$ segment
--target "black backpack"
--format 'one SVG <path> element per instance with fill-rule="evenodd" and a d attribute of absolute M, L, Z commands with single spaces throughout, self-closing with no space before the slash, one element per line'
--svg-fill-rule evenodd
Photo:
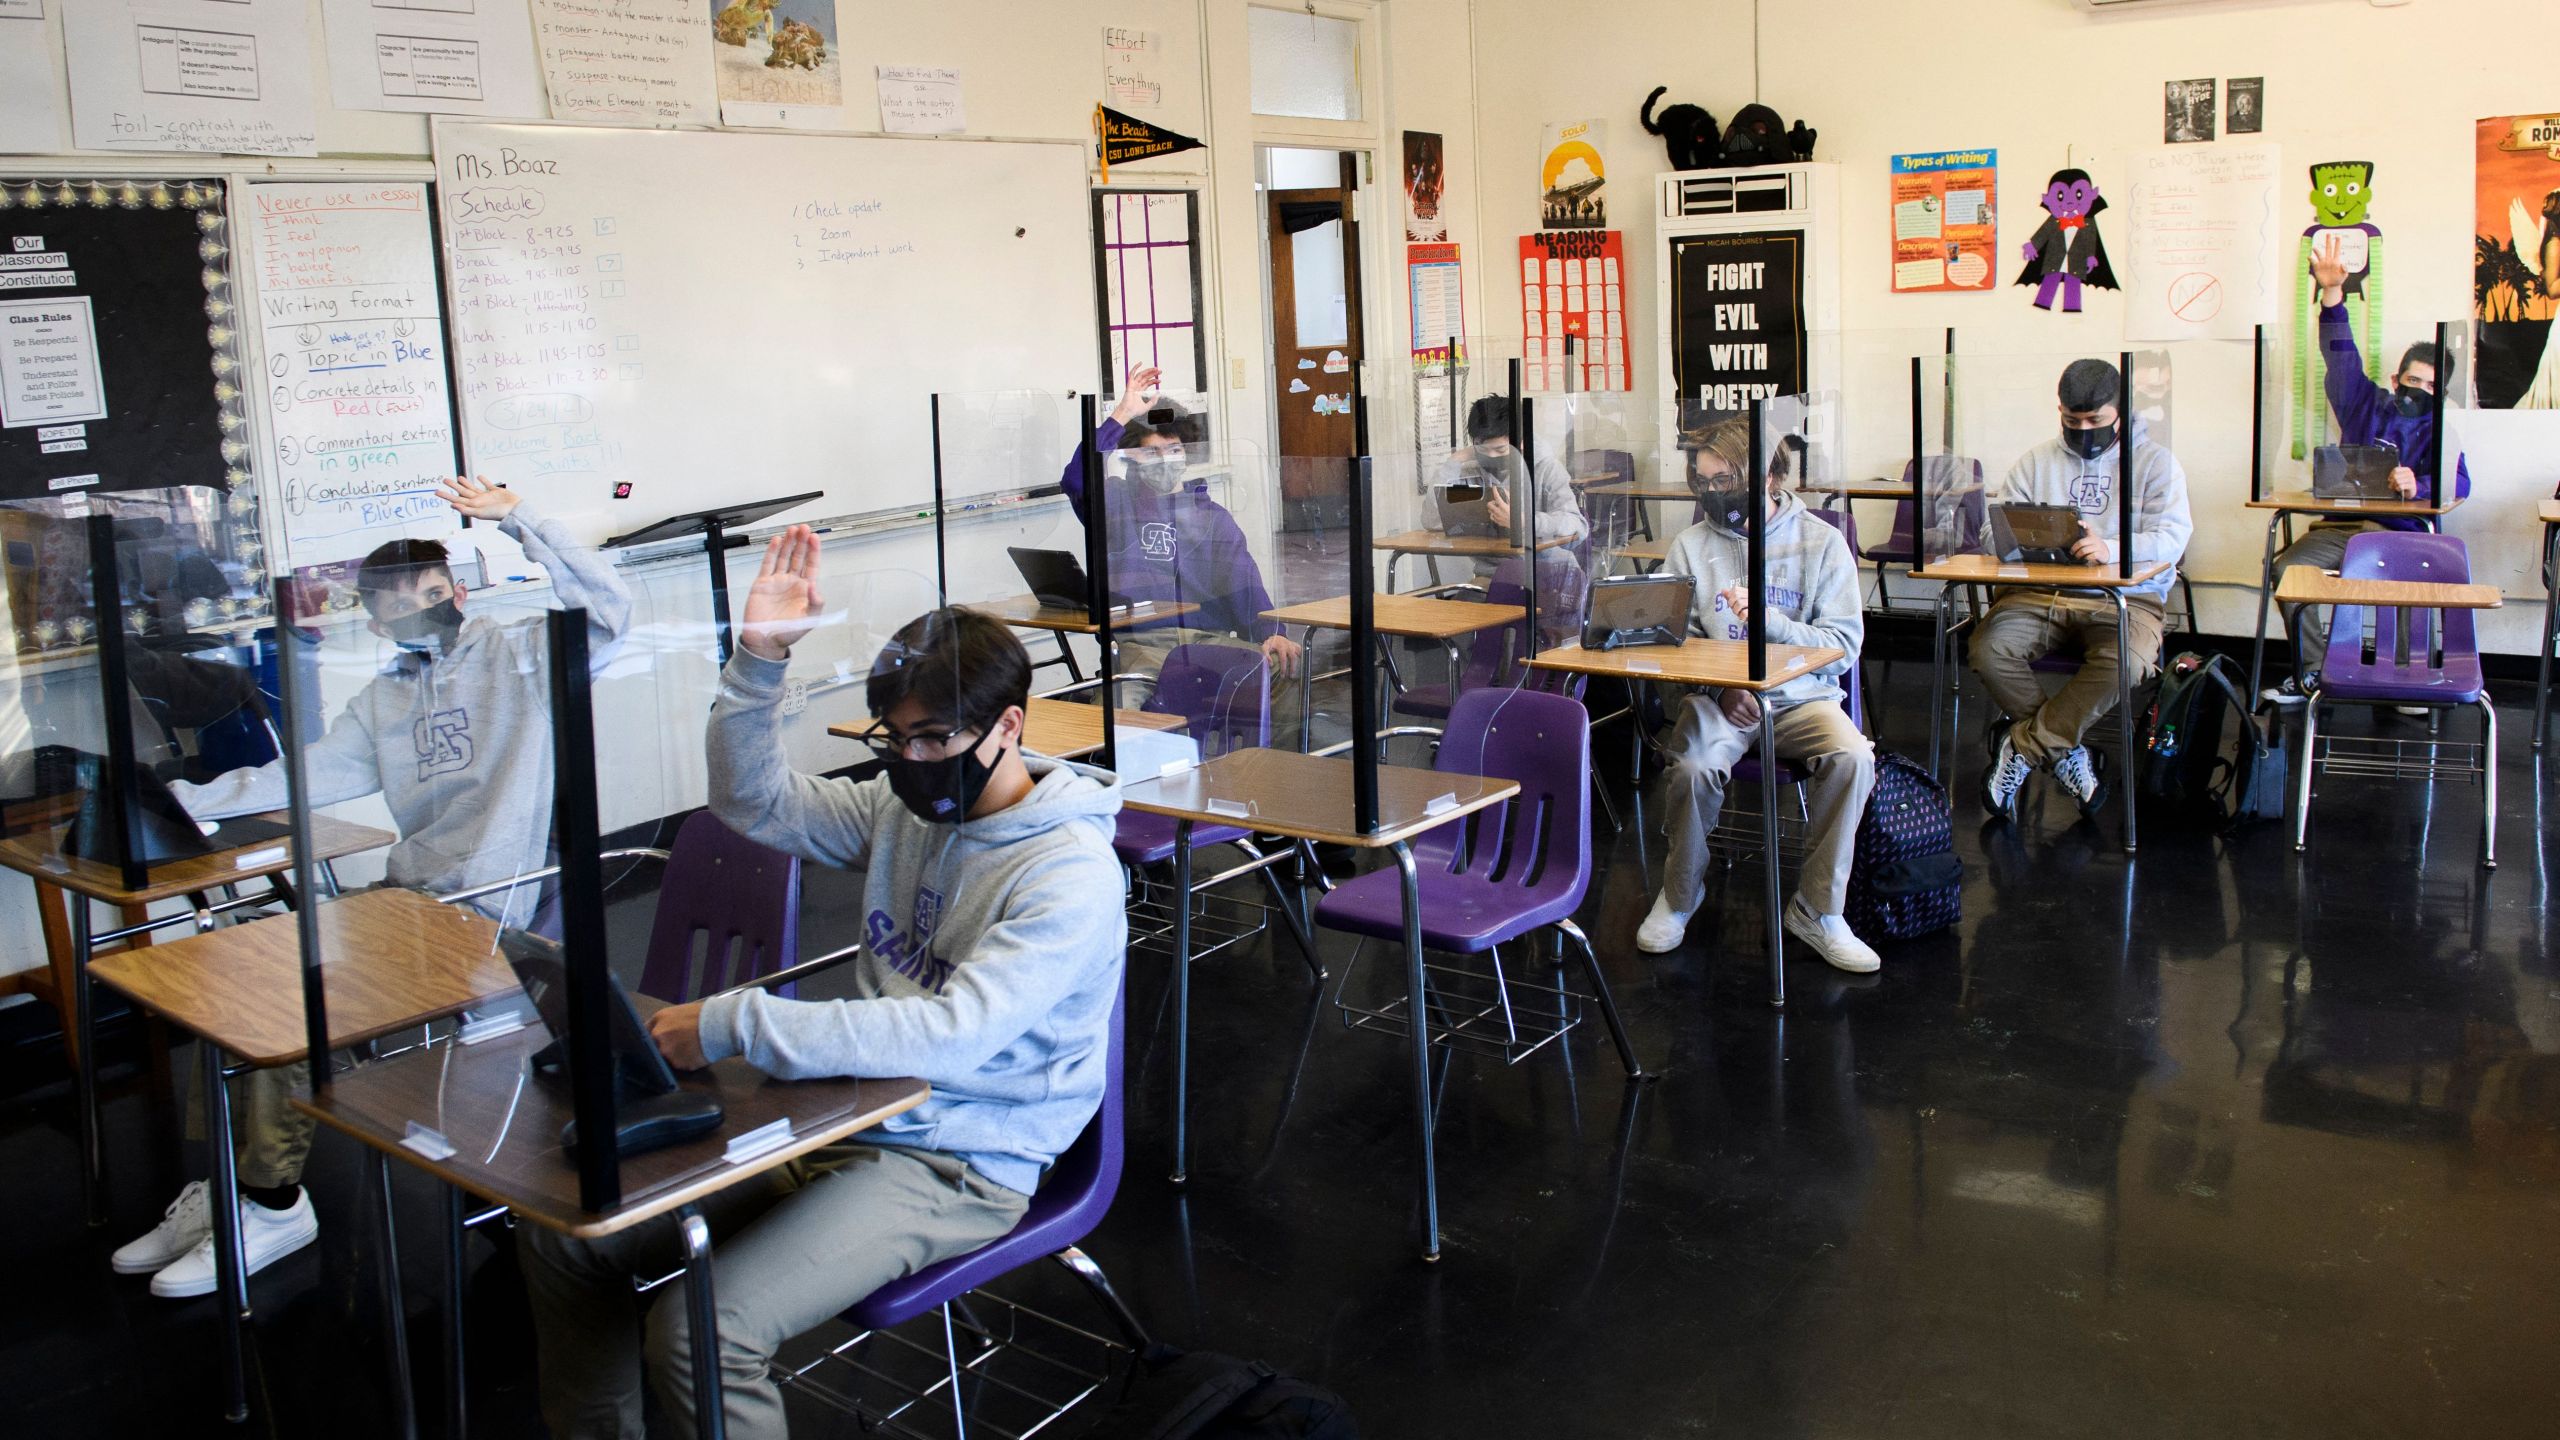
<path fill-rule="evenodd" d="M 1952 810 L 1947 791 L 1920 764 L 1898 754 L 1877 752 L 1875 782 L 1855 837 L 1853 863 L 1844 914 L 1853 931 L 1871 944 L 1926 934 L 1957 924 L 1961 918 L 1962 864 L 1954 852 Z"/>
<path fill-rule="evenodd" d="M 2284 815 L 2287 766 L 2281 727 L 2263 725 L 2243 697 L 2239 668 L 2229 657 L 2181 651 L 2163 670 L 2156 695 L 2144 715 L 2136 764 L 2138 802 L 2168 818 L 2232 830 L 2255 820 L 2280 818 Z"/>
<path fill-rule="evenodd" d="M 1159 1344 L 1142 1356 L 1117 1404 L 1086 1432 L 1090 1440 L 1357 1440 L 1358 1432 L 1345 1402 L 1336 1394 L 1280 1373 L 1263 1364 L 1211 1352 L 1183 1352 Z"/>

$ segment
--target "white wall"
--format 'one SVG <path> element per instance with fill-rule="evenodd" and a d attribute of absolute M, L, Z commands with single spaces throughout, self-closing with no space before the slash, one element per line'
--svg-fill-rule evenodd
<path fill-rule="evenodd" d="M 1897 0 L 1761 6 L 1760 95 L 1781 113 L 1820 129 L 1816 158 L 1840 164 L 1844 346 L 1959 329 L 1959 351 L 2020 357 L 2104 354 L 2123 349 L 2121 297 L 2096 290 L 2081 317 L 2042 314 L 2005 283 L 1992 295 L 1893 296 L 1888 289 L 1887 169 L 1892 153 L 1982 147 L 2001 152 L 2001 244 L 2009 257 L 2034 228 L 2042 180 L 2068 162 L 2087 168 L 2121 205 L 2130 192 L 2129 157 L 2160 142 L 2163 80 L 2265 76 L 2266 140 L 2284 147 L 2282 234 L 2309 224 L 2307 164 L 2322 159 L 2375 161 L 2375 219 L 2388 236 L 2386 336 L 2396 345 L 2469 312 L 2474 119 L 2560 107 L 2560 86 L 2543 54 L 2507 39 L 2528 9 L 2512 0 L 2426 0 L 2388 9 L 2353 0 L 2213 0 L 2096 16 L 2069 0 L 1970 0 L 1962 6 Z M 1477 0 L 1479 88 L 1504 102 L 1482 116 L 1484 228 L 1495 244 L 1534 227 L 1539 125 L 1596 114 L 1611 121 L 1612 223 L 1628 233 L 1632 332 L 1654 334 L 1649 178 L 1662 164 L 1659 142 L 1636 129 L 1636 109 L 1656 83 L 1726 119 L 1752 98 L 1751 6 L 1741 0 L 1631 0 L 1563 25 L 1555 7 L 1519 0 Z M 2244 634 L 2251 624 L 2263 524 L 2241 507 L 2247 483 L 2246 355 L 2181 354 L 2178 446 L 2192 479 L 2199 534 L 2191 557 L 2209 630 Z M 2475 572 L 2521 602 L 2539 599 L 2532 503 L 2560 481 L 2560 416 L 2486 412 L 2457 427 L 2475 475 L 2475 499 L 2449 523 L 2472 547 Z M 2530 653 L 2539 606 L 2516 603 L 2482 621 L 2490 649 Z M 1849 394 L 1847 405 L 1906 414 L 1904 397 Z M 2099 223 L 2121 257 L 2126 213 L 2119 207 Z M 1487 323 L 1514 335 L 1518 317 L 1494 306 Z M 1637 384 L 1658 386 L 1648 346 Z M 1879 532 L 1889 513 L 1874 508 L 1861 519 Z"/>

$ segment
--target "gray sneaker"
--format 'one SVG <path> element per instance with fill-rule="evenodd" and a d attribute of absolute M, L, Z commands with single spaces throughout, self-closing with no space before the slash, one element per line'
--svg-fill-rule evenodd
<path fill-rule="evenodd" d="M 1996 753 L 1982 780 L 1982 798 L 1987 813 L 2005 820 L 2014 820 L 2017 799 L 2034 770 L 2033 766 L 2016 752 L 2010 736 L 2005 730 L 2000 737 Z"/>
<path fill-rule="evenodd" d="M 2052 772 L 2056 779 L 2073 797 L 2084 817 L 2096 814 L 2109 798 L 2110 788 L 2095 757 L 2085 746 L 2076 746 L 2053 759 Z"/>

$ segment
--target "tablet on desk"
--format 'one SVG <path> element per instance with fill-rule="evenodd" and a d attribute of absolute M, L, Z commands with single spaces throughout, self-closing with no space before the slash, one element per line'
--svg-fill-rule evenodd
<path fill-rule="evenodd" d="M 1491 537 L 1499 532 L 1489 513 L 1489 490 L 1479 478 L 1439 486 L 1435 496 L 1440 527 L 1444 534 L 1453 537 Z"/>
<path fill-rule="evenodd" d="M 1582 641 L 1585 650 L 1602 652 L 1638 646 L 1680 646 L 1685 638 L 1695 591 L 1694 576 L 1652 575 L 1603 579 L 1592 583 Z"/>
<path fill-rule="evenodd" d="M 608 1031 L 617 1089 L 616 1115 L 619 1153 L 626 1156 L 681 1142 L 717 1128 L 724 1114 L 717 1099 L 683 1089 L 618 981 L 608 974 Z M 565 956 L 557 943 L 527 931 L 507 927 L 500 932 L 498 946 L 555 1042 L 529 1059 L 536 1074 L 566 1078 L 569 993 Z M 574 1150 L 577 1142 L 574 1122 L 563 1132 L 563 1144 Z"/>
<path fill-rule="evenodd" d="M 2315 498 L 2336 499 L 2402 500 L 2390 477 L 2401 465 L 2401 453 L 2395 445 L 2379 444 L 2371 445 L 2324 445 L 2316 448 L 2312 458 L 2312 493 Z"/>
<path fill-rule="evenodd" d="M 2001 562 L 2079 566 L 2094 563 L 2081 560 L 2070 548 L 2083 536 L 2080 513 L 2072 506 L 2045 504 L 2001 504 L 1990 509 L 1993 548 Z"/>

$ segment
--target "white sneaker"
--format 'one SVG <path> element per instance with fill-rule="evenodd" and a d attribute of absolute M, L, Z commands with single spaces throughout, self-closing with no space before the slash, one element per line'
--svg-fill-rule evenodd
<path fill-rule="evenodd" d="M 240 1203 L 242 1231 L 247 1273 L 253 1275 L 277 1260 L 311 1244 L 318 1235 L 317 1217 L 306 1188 L 291 1207 L 280 1212 L 244 1198 Z M 210 1294 L 216 1286 L 215 1242 L 209 1231 L 201 1241 L 183 1256 L 160 1270 L 151 1281 L 151 1293 L 162 1298 L 183 1298 Z"/>
<path fill-rule="evenodd" d="M 2077 746 L 2055 757 L 2051 766 L 2054 777 L 2072 796 L 2084 816 L 2094 815 L 2105 805 L 2111 790 L 2092 753 L 2084 746 Z"/>
<path fill-rule="evenodd" d="M 1833 968 L 1852 974 L 1870 974 L 1880 969 L 1880 955 L 1854 934 L 1842 915 L 1817 915 L 1799 893 L 1788 902 L 1783 917 L 1784 929 L 1809 945 Z"/>
<path fill-rule="evenodd" d="M 1675 950 L 1684 940 L 1693 912 L 1672 909 L 1666 895 L 1658 895 L 1649 913 L 1638 929 L 1636 939 L 1638 949 L 1644 953 L 1661 954 Z"/>
<path fill-rule="evenodd" d="M 2015 819 L 2017 798 L 2034 771 L 2033 765 L 2017 753 L 2008 733 L 2003 730 L 1996 753 L 1982 780 L 1982 798 L 1987 812 L 2003 819 Z"/>
<path fill-rule="evenodd" d="M 162 1219 L 149 1233 L 115 1250 L 110 1264 L 118 1274 L 152 1274 L 178 1259 L 206 1239 L 210 1232 L 208 1183 L 200 1179 L 187 1184 L 165 1210 Z"/>

